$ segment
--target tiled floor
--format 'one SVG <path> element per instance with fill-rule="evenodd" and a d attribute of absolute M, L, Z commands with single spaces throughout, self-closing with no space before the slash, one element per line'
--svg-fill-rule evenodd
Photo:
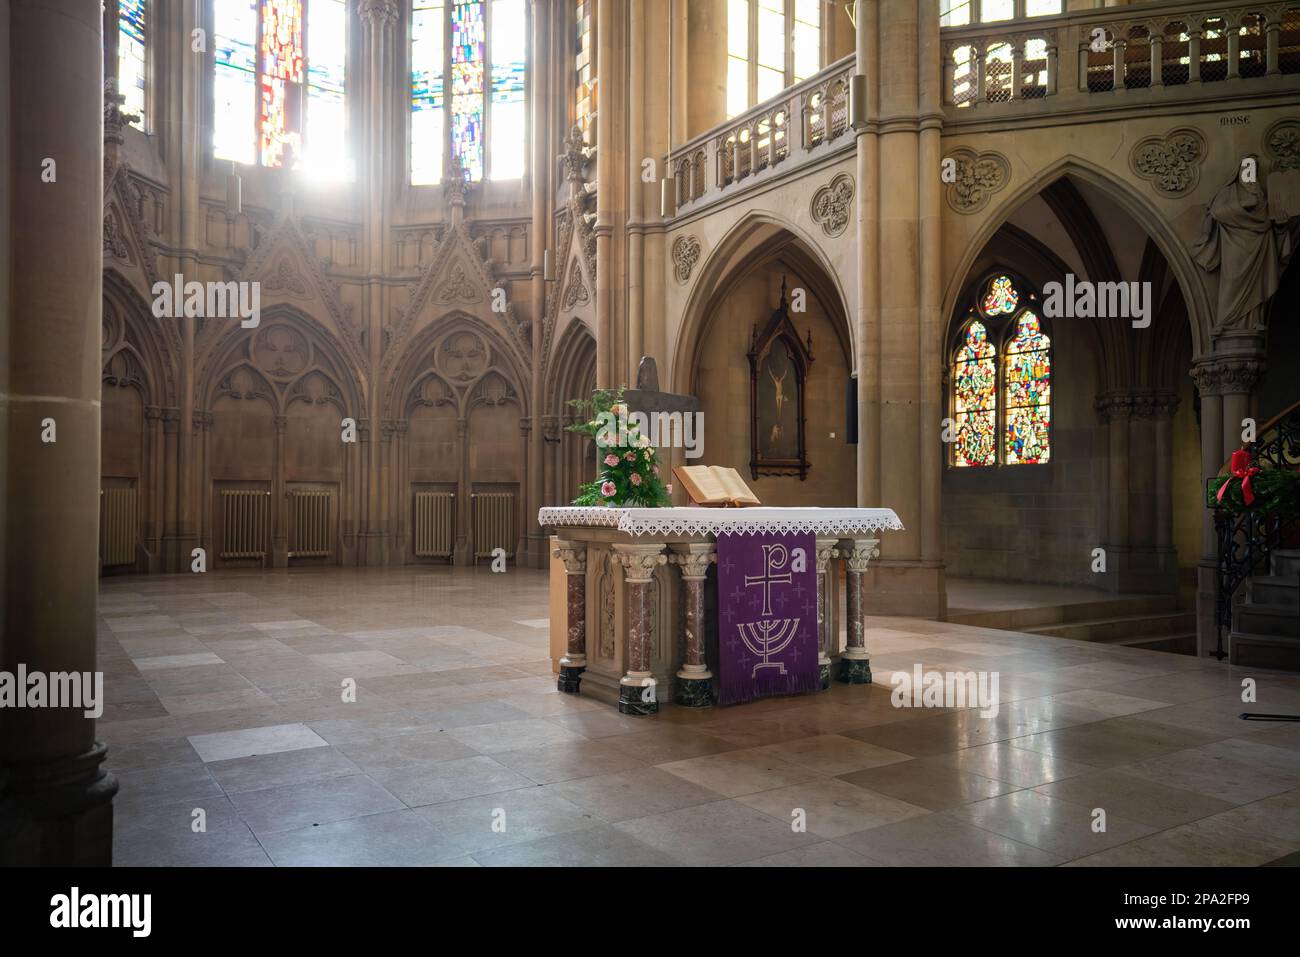
<path fill-rule="evenodd" d="M 122 865 L 759 865 L 792 866 L 1143 864 L 1257 866 L 1300 851 L 1300 726 L 1240 721 L 1242 678 L 1257 678 L 1257 710 L 1300 712 L 1300 678 L 1247 673 L 1179 656 L 912 619 L 871 619 L 868 637 L 877 684 L 721 709 L 664 708 L 656 717 L 623 717 L 609 704 L 556 693 L 547 655 L 547 582 L 542 572 L 409 568 L 396 570 L 318 569 L 106 580 L 102 586 L 100 655 L 108 701 L 99 729 L 117 778 L 115 860 Z M 894 708 L 889 678 L 919 662 L 933 670 L 998 672 L 1000 711 Z"/>

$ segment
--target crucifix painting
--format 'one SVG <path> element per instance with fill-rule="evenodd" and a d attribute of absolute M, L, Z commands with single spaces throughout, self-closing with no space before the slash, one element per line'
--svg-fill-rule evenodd
<path fill-rule="evenodd" d="M 801 339 L 789 315 L 784 278 L 779 305 L 761 331 L 755 327 L 748 356 L 751 368 L 751 476 L 797 474 L 804 479 L 810 466 L 807 458 L 805 428 L 805 398 L 806 382 L 812 361 L 810 332 L 806 341 Z"/>

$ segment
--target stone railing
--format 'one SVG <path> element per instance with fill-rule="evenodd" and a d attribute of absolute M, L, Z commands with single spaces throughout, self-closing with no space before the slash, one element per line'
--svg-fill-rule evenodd
<path fill-rule="evenodd" d="M 698 136 L 668 154 L 668 172 L 673 181 L 673 209 L 666 211 L 671 214 L 691 212 L 719 199 L 744 183 L 757 182 L 815 159 L 840 146 L 852 147 L 849 131 L 849 87 L 855 59 L 850 55 L 742 114 Z"/>
<path fill-rule="evenodd" d="M 1176 2 L 1161 1 L 1000 23 L 942 29 L 944 103 L 951 118 L 994 104 L 1046 99 L 1060 94 L 1105 98 L 1129 90 L 1182 86 L 1300 74 L 1300 0 L 1270 3 Z"/>

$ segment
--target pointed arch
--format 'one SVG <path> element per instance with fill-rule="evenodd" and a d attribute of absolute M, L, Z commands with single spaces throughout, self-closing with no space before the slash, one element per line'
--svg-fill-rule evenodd
<path fill-rule="evenodd" d="M 102 366 L 106 369 L 116 354 L 126 348 L 140 364 L 144 379 L 139 387 L 146 405 L 157 407 L 175 407 L 180 404 L 174 371 L 179 367 L 180 345 L 179 336 L 172 320 L 154 318 L 149 307 L 132 282 L 115 268 L 109 268 L 103 273 L 104 331 Z"/>
<path fill-rule="evenodd" d="M 969 273 L 984 248 L 1015 211 L 1031 198 L 1045 191 L 1061 178 L 1076 178 L 1103 191 L 1147 233 L 1167 261 L 1186 303 L 1194 351 L 1197 356 L 1211 350 L 1210 329 L 1212 311 L 1203 281 L 1184 244 L 1159 210 L 1130 183 L 1075 155 L 1070 154 L 1060 158 L 989 208 L 984 222 L 964 245 L 964 252 L 951 273 L 944 294 L 944 314 L 951 315 L 957 307 Z"/>

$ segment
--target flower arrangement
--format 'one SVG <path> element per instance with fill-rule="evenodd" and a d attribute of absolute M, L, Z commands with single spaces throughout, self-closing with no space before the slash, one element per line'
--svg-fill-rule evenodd
<path fill-rule="evenodd" d="M 1220 508 L 1235 513 L 1251 510 L 1269 513 L 1300 502 L 1300 472 L 1283 469 L 1260 469 L 1246 449 L 1239 449 L 1233 453 L 1227 476 L 1221 475 L 1209 480 L 1207 487 L 1207 505 L 1212 508 Z"/>
<path fill-rule="evenodd" d="M 668 490 L 661 478 L 657 451 L 635 423 L 629 421 L 629 413 L 620 390 L 596 390 L 590 400 L 572 400 L 569 404 L 579 410 L 584 421 L 568 427 L 569 431 L 590 436 L 597 444 L 599 475 L 595 480 L 581 486 L 573 504 L 580 506 L 604 505 L 608 506 L 667 507 L 671 504 Z"/>

